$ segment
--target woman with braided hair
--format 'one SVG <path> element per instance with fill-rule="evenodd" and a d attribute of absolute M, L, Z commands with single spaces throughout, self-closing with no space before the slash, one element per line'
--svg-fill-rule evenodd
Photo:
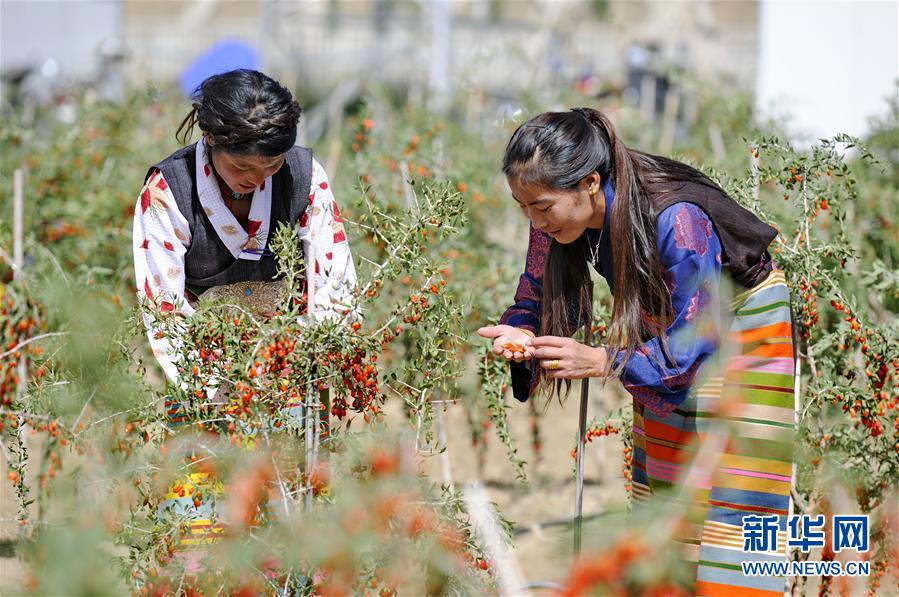
<path fill-rule="evenodd" d="M 787 282 L 766 251 L 777 232 L 738 204 L 699 170 L 670 159 L 628 149 L 618 138 L 610 121 L 598 111 L 583 108 L 540 114 L 517 128 L 507 147 L 502 167 L 513 196 L 530 222 L 530 243 L 514 303 L 497 324 L 478 331 L 493 342 L 495 352 L 510 360 L 513 394 L 523 402 L 541 385 L 556 389 L 573 379 L 618 377 L 633 399 L 633 456 L 631 494 L 636 503 L 665 499 L 690 505 L 676 533 L 679 555 L 689 564 L 697 595 L 781 595 L 786 587 L 783 577 L 743 577 L 741 560 L 786 561 L 783 534 L 791 507 L 795 403 L 792 322 Z M 592 346 L 570 338 L 578 328 L 592 329 L 592 287 L 588 263 L 608 282 L 614 297 L 607 346 Z M 767 553 L 743 553 L 743 525 L 762 515 L 775 518 L 778 541 Z M 729 282 L 737 295 L 725 302 L 719 289 Z"/>
<path fill-rule="evenodd" d="M 347 314 L 356 275 L 342 220 L 325 172 L 308 149 L 294 146 L 301 109 L 287 89 L 265 74 L 250 70 L 235 70 L 206 78 L 194 93 L 192 108 L 175 136 L 184 145 L 198 126 L 202 137 L 149 168 L 134 213 L 133 250 L 138 296 L 168 315 L 187 317 L 194 314 L 199 296 L 206 294 L 238 300 L 259 315 L 271 315 L 282 295 L 270 243 L 280 222 L 297 227 L 306 262 L 307 312 L 316 319 Z M 216 497 L 223 490 L 220 482 L 205 473 L 192 471 L 173 485 L 156 510 L 161 521 L 172 517 L 190 527 L 178 540 L 177 547 L 189 573 L 199 569 L 206 545 L 223 529 L 215 509 Z M 178 339 L 156 334 L 150 313 L 144 314 L 151 347 L 168 379 L 178 384 Z M 184 421 L 181 403 L 165 401 L 167 421 L 173 429 Z M 207 398 L 213 403 L 223 402 L 229 388 L 207 379 Z M 289 414 L 298 413 L 300 404 L 286 403 Z M 202 490 L 191 496 L 184 493 L 186 485 Z"/>
<path fill-rule="evenodd" d="M 314 254 L 315 263 L 307 262 L 307 276 L 314 276 L 314 296 L 308 297 L 308 310 L 316 317 L 345 312 L 355 278 L 355 271 L 339 211 L 325 172 L 308 149 L 294 146 L 301 109 L 288 90 L 273 79 L 255 70 L 236 70 L 208 77 L 193 94 L 193 106 L 175 137 L 185 144 L 197 126 L 203 136 L 150 168 L 135 209 L 133 243 L 137 294 L 159 304 L 162 310 L 189 317 L 194 312 L 197 298 L 212 288 L 233 287 L 252 302 L 259 295 L 261 301 L 272 295 L 264 286 L 276 277 L 275 259 L 268 246 L 279 222 L 299 226 L 299 234 L 307 261 Z M 168 338 L 159 338 L 149 329 L 150 344 L 167 377 L 175 382 L 179 374 L 173 360 L 177 350 Z M 264 313 L 272 304 L 257 305 Z"/>

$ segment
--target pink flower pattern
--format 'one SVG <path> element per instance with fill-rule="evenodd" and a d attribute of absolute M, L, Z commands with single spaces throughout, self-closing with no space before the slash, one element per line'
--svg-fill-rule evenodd
<path fill-rule="evenodd" d="M 709 249 L 709 240 L 712 234 L 712 227 L 708 218 L 697 218 L 693 217 L 687 204 L 680 204 L 674 219 L 674 229 L 675 241 L 678 248 L 691 250 L 703 257 Z"/>
<path fill-rule="evenodd" d="M 703 313 L 710 302 L 711 298 L 709 290 L 704 284 L 690 299 L 685 317 L 687 321 L 694 321 L 697 315 Z"/>

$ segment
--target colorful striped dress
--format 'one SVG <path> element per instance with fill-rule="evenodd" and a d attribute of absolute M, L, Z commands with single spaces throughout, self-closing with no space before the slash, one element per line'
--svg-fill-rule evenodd
<path fill-rule="evenodd" d="M 632 396 L 634 405 L 632 487 L 637 523 L 640 504 L 669 499 L 674 513 L 683 505 L 686 518 L 677 538 L 681 556 L 695 571 L 697 595 L 783 595 L 785 578 L 742 576 L 740 561 L 785 559 L 786 519 L 790 515 L 795 406 L 791 315 L 788 289 L 782 272 L 774 269 L 751 289 L 736 288 L 737 295 L 725 306 L 721 305 L 722 244 L 709 216 L 696 203 L 676 202 L 663 209 L 657 219 L 657 245 L 671 295 L 674 317 L 667 328 L 669 355 L 664 352 L 658 337 L 641 345 L 627 363 L 620 380 Z M 501 318 L 502 323 L 538 332 L 543 270 L 550 237 L 532 229 L 527 261 L 513 305 Z M 779 551 L 770 553 L 743 553 L 743 522 L 746 515 L 779 515 Z M 605 231 L 587 230 L 587 237 L 598 257 L 594 267 L 611 285 L 613 280 L 609 220 L 614 193 L 608 182 L 604 188 L 606 207 Z M 515 398 L 525 400 L 534 388 L 533 364 L 511 363 Z"/>
<path fill-rule="evenodd" d="M 744 561 L 786 561 L 786 521 L 790 513 L 795 409 L 793 344 L 788 290 L 783 272 L 775 270 L 759 285 L 738 295 L 731 303 L 733 317 L 728 336 L 734 353 L 722 358 L 721 369 L 707 379 L 668 415 L 660 415 L 634 399 L 634 449 L 632 494 L 636 503 L 649 501 L 658 493 L 674 494 L 690 502 L 689 522 L 679 538 L 685 560 L 697 563 L 695 594 L 713 596 L 747 596 L 782 595 L 785 589 L 784 577 L 744 577 L 740 564 Z M 779 516 L 778 550 L 768 553 L 744 553 L 743 518 L 749 515 L 775 515 Z M 688 471 L 700 444 L 709 448 L 691 476 Z"/>

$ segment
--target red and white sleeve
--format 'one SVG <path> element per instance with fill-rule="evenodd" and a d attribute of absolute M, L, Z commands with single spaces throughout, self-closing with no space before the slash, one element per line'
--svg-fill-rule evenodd
<path fill-rule="evenodd" d="M 352 308 L 351 302 L 352 292 L 356 284 L 356 273 L 342 217 L 325 172 L 321 165 L 313 159 L 313 173 L 307 210 L 301 219 L 299 234 L 306 257 L 307 284 L 311 283 L 313 292 L 309 299 L 310 313 L 317 319 L 335 315 L 342 316 Z"/>
<path fill-rule="evenodd" d="M 178 209 L 176 201 L 161 172 L 157 170 L 147 181 L 141 191 L 134 211 L 133 230 L 133 253 L 136 288 L 139 299 L 153 305 L 153 314 L 145 312 L 143 316 L 152 350 L 167 377 L 173 382 L 177 381 L 178 374 L 175 359 L 180 344 L 177 338 L 169 337 L 154 326 L 155 316 L 191 316 L 195 310 L 185 297 L 185 282 L 184 257 L 191 242 L 190 229 L 187 221 Z"/>

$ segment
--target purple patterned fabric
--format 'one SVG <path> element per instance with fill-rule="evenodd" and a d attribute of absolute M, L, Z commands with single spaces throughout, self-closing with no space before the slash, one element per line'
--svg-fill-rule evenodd
<path fill-rule="evenodd" d="M 676 246 L 682 249 L 688 249 L 697 253 L 700 257 L 705 255 L 709 248 L 709 240 L 713 232 L 711 223 L 708 217 L 696 217 L 695 210 L 700 208 L 692 204 L 686 203 L 672 205 L 669 209 L 675 209 L 673 226 L 674 230 Z"/>
<path fill-rule="evenodd" d="M 659 338 L 650 339 L 631 357 L 621 375 L 621 380 L 625 388 L 650 410 L 663 417 L 686 399 L 697 371 L 706 358 L 716 351 L 720 316 L 717 307 L 717 289 L 720 283 L 721 261 L 721 245 L 709 218 L 701 208 L 691 203 L 675 203 L 660 213 L 657 219 L 657 245 L 662 264 L 674 281 L 671 293 L 674 318 L 665 330 L 671 359 L 666 356 Z"/>
<path fill-rule="evenodd" d="M 703 314 L 711 301 L 712 297 L 712 291 L 707 284 L 703 284 L 690 299 L 687 307 L 686 320 L 689 321 L 694 321 L 698 315 Z"/>
<path fill-rule="evenodd" d="M 499 323 L 524 328 L 537 333 L 540 326 L 540 307 L 542 299 L 542 284 L 543 272 L 550 245 L 551 237 L 545 233 L 539 231 L 530 226 L 529 243 L 526 260 L 525 272 L 520 276 L 518 285 L 515 295 L 515 303 L 503 313 Z"/>
<path fill-rule="evenodd" d="M 669 355 L 664 352 L 659 339 L 655 338 L 639 346 L 622 373 L 621 380 L 624 386 L 638 401 L 657 414 L 665 416 L 686 399 L 696 373 L 706 358 L 715 352 L 720 324 L 716 297 L 720 281 L 722 251 L 720 241 L 707 214 L 698 205 L 682 202 L 673 204 L 659 214 L 657 221 L 657 246 L 672 299 L 674 318 L 666 327 Z M 539 316 L 542 297 L 542 271 L 550 241 L 547 235 L 531 229 L 525 272 L 520 279 L 514 305 L 503 314 L 500 322 L 534 331 L 539 329 Z M 533 388 L 534 376 L 528 364 L 511 363 L 513 390 L 518 400 L 526 400 Z M 607 213 L 614 195 L 607 191 Z M 600 250 L 611 252 L 611 245 L 603 245 Z M 611 262 L 610 255 L 601 255 L 607 262 Z M 604 235 L 608 237 L 608 218 Z M 605 276 L 609 274 L 600 268 L 599 273 Z"/>

